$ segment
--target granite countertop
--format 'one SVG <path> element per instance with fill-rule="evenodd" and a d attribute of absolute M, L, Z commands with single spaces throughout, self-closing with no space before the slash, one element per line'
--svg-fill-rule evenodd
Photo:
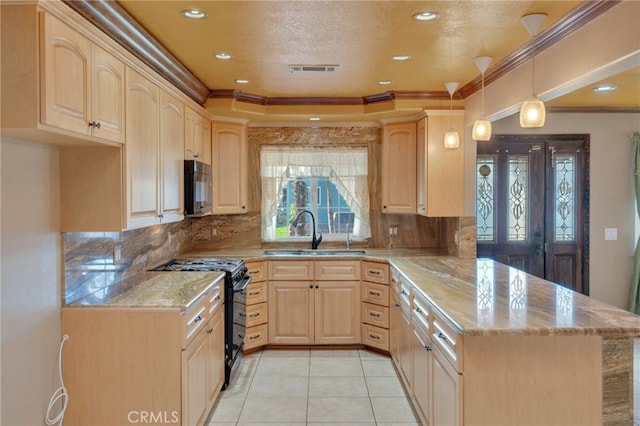
<path fill-rule="evenodd" d="M 571 335 L 575 334 L 622 335 L 640 336 L 640 317 L 566 288 L 489 259 L 462 259 L 451 257 L 433 257 L 429 258 L 411 257 L 392 257 L 389 262 L 428 299 L 436 311 L 462 335 L 502 335 L 506 334 L 533 335 Z"/>
<path fill-rule="evenodd" d="M 107 297 L 104 301 L 87 304 L 71 304 L 64 307 L 105 307 L 120 308 L 125 307 L 177 309 L 181 311 L 186 311 L 204 294 L 216 283 L 224 278 L 224 272 L 192 272 L 183 271 L 179 272 L 149 272 L 140 278 L 140 282 L 131 288 L 113 297 Z"/>
<path fill-rule="evenodd" d="M 366 249 L 366 254 L 352 257 L 375 261 L 388 262 L 399 270 L 408 281 L 429 300 L 439 315 L 462 335 L 562 335 L 585 334 L 640 336 L 640 317 L 629 312 L 489 259 L 465 259 L 449 256 L 439 250 L 417 249 Z M 264 249 L 228 250 L 198 250 L 186 253 L 180 257 L 236 257 L 251 261 L 270 259 L 343 259 L 351 256 L 264 256 Z"/>

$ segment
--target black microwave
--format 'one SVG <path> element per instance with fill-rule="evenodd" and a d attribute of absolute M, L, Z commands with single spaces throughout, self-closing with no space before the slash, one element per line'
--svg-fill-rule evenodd
<path fill-rule="evenodd" d="M 195 160 L 184 160 L 184 193 L 185 201 L 184 206 L 185 216 L 199 216 L 211 213 L 212 205 L 212 186 L 211 165 Z"/>

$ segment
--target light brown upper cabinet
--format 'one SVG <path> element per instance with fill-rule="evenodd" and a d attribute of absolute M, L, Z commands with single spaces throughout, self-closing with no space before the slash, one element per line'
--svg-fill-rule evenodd
<path fill-rule="evenodd" d="M 212 185 L 213 189 L 212 202 L 212 214 L 242 214 L 247 213 L 247 147 L 246 128 L 244 124 L 220 122 L 212 121 Z"/>
<path fill-rule="evenodd" d="M 448 111 L 427 111 L 427 116 L 418 122 L 417 137 L 417 213 L 422 216 L 439 217 L 458 217 L 463 216 L 464 198 L 464 151 L 465 145 L 462 139 L 464 132 L 464 111 L 456 111 L 452 114 Z M 455 149 L 444 148 L 444 135 L 448 130 L 451 124 L 461 136 L 460 147 Z"/>
<path fill-rule="evenodd" d="M 2 115 L 3 131 L 12 136 L 25 137 L 36 141 L 67 144 L 83 140 L 89 140 L 111 144 L 124 142 L 125 88 L 124 63 L 96 44 L 57 18 L 33 5 L 2 5 L 2 82 L 3 104 Z M 20 39 L 21 43 L 11 42 Z"/>
<path fill-rule="evenodd" d="M 183 120 L 182 116 L 183 106 L 179 101 L 165 94 L 155 85 L 134 70 L 127 68 L 127 123 L 126 130 L 127 142 L 126 146 L 127 182 L 127 207 L 128 219 L 127 228 L 138 228 L 164 222 L 183 220 L 181 178 L 179 169 L 182 164 L 183 136 L 181 131 Z"/>
<path fill-rule="evenodd" d="M 185 110 L 185 139 L 184 158 L 187 160 L 196 160 L 207 164 L 211 164 L 211 127 L 210 122 L 197 112 L 188 107 Z"/>
<path fill-rule="evenodd" d="M 382 146 L 382 213 L 416 214 L 416 122 L 408 122 L 388 124 L 384 126 Z"/>

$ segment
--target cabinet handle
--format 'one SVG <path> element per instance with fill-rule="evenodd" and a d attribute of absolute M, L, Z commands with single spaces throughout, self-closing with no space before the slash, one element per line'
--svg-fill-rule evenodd
<path fill-rule="evenodd" d="M 254 275 L 259 274 L 260 271 L 258 270 L 254 270 L 256 271 L 249 271 L 248 274 L 250 275 Z"/>
<path fill-rule="evenodd" d="M 162 219 L 164 216 L 162 213 L 160 214 L 158 214 L 158 218 Z"/>
<path fill-rule="evenodd" d="M 260 334 L 258 334 L 256 335 L 250 336 L 249 339 L 251 340 L 258 339 L 260 336 Z"/>
<path fill-rule="evenodd" d="M 400 307 L 400 304 L 396 303 L 395 306 L 396 307 Z"/>
<path fill-rule="evenodd" d="M 428 351 L 432 351 L 432 349 L 430 345 L 426 345 L 425 343 L 424 348 L 424 349 Z"/>
<path fill-rule="evenodd" d="M 317 285 L 314 287 L 317 289 L 320 287 Z"/>
<path fill-rule="evenodd" d="M 221 297 L 219 294 L 215 296 L 214 300 L 220 300 L 221 298 Z"/>
<path fill-rule="evenodd" d="M 200 156 L 200 154 L 198 153 L 194 153 L 193 156 L 195 158 L 199 158 Z"/>
<path fill-rule="evenodd" d="M 194 323 L 196 323 L 202 320 L 203 318 L 199 315 L 194 319 Z"/>
<path fill-rule="evenodd" d="M 375 335 L 371 334 L 369 334 L 369 337 L 373 339 L 380 340 L 380 336 Z"/>
<path fill-rule="evenodd" d="M 396 283 L 399 281 L 394 277 L 392 277 L 391 282 Z"/>
<path fill-rule="evenodd" d="M 88 123 L 89 127 L 93 127 L 99 129 L 101 127 L 101 123 L 100 122 L 92 121 Z"/>
<path fill-rule="evenodd" d="M 423 311 L 418 307 L 416 307 L 415 310 L 416 313 L 422 313 Z"/>
<path fill-rule="evenodd" d="M 402 296 L 403 295 L 408 295 L 408 294 L 403 288 L 401 291 Z"/>
<path fill-rule="evenodd" d="M 379 296 L 380 294 L 380 292 L 376 291 L 374 291 L 370 290 L 369 293 L 370 295 Z"/>
<path fill-rule="evenodd" d="M 370 270 L 367 272 L 371 275 L 377 275 L 377 276 L 381 275 L 381 272 L 380 271 Z"/>
<path fill-rule="evenodd" d="M 260 313 L 251 313 L 253 314 L 249 314 L 250 319 L 251 318 L 254 318 L 260 316 Z"/>
<path fill-rule="evenodd" d="M 246 317 L 246 314 L 241 312 L 238 312 L 238 316 L 242 317 Z"/>
<path fill-rule="evenodd" d="M 378 314 L 380 313 L 370 312 L 370 316 L 376 317 L 380 317 L 382 315 Z"/>
<path fill-rule="evenodd" d="M 312 289 L 313 287 L 313 285 L 309 285 L 309 288 Z"/>
<path fill-rule="evenodd" d="M 211 334 L 213 330 L 213 328 L 206 330 L 207 335 L 208 334 Z"/>
<path fill-rule="evenodd" d="M 445 341 L 447 340 L 446 334 L 445 336 L 442 332 L 439 332 L 437 335 L 437 337 Z"/>
<path fill-rule="evenodd" d="M 246 208 L 247 207 L 243 205 L 241 208 L 241 209 L 245 210 Z"/>
<path fill-rule="evenodd" d="M 255 291 L 247 293 L 251 296 L 259 295 L 260 293 L 260 291 Z"/>

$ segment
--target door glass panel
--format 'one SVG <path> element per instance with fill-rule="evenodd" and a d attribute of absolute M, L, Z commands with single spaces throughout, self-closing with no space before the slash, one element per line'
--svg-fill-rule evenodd
<path fill-rule="evenodd" d="M 508 180 L 509 201 L 508 220 L 508 232 L 507 239 L 510 241 L 528 241 L 528 234 L 527 221 L 528 217 L 527 212 L 529 185 L 529 157 L 525 155 L 510 155 L 508 158 L 508 171 L 509 175 Z"/>
<path fill-rule="evenodd" d="M 576 177 L 575 162 L 575 155 L 571 154 L 554 154 L 553 162 L 554 172 L 555 191 L 554 210 L 555 221 L 554 232 L 554 241 L 558 242 L 575 241 L 575 211 L 576 207 L 575 192 L 575 183 Z"/>
<path fill-rule="evenodd" d="M 494 196 L 496 173 L 494 173 L 495 157 L 482 157 L 478 156 L 477 160 L 476 195 L 477 234 L 477 242 L 493 242 L 496 240 L 495 229 L 495 198 Z"/>

